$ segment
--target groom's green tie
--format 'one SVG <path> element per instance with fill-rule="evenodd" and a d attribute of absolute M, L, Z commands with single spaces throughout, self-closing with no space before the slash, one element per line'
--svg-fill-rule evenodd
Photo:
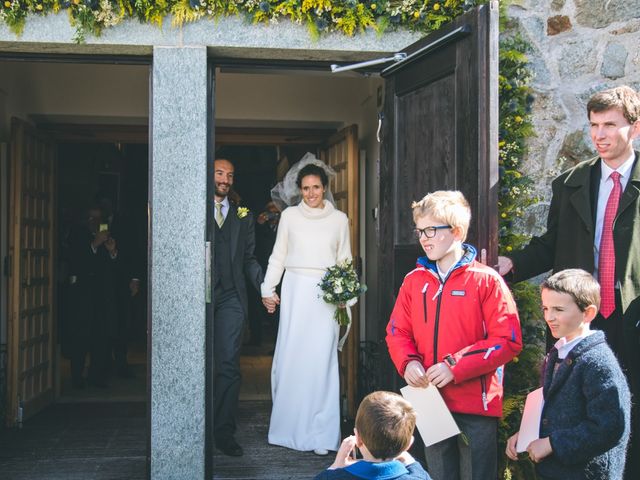
<path fill-rule="evenodd" d="M 216 213 L 215 211 L 215 219 L 219 227 L 220 228 L 221 228 L 225 220 L 223 215 L 222 212 L 222 204 L 217 202 L 215 204 Z"/>

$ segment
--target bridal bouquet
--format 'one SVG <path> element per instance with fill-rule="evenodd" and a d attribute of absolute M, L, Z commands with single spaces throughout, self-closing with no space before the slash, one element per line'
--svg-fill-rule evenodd
<path fill-rule="evenodd" d="M 350 317 L 348 307 L 355 305 L 358 296 L 366 291 L 366 285 L 360 283 L 351 259 L 328 268 L 319 285 L 322 291 L 322 297 L 325 302 L 338 306 L 333 317 L 340 326 L 346 326 L 350 324 Z"/>

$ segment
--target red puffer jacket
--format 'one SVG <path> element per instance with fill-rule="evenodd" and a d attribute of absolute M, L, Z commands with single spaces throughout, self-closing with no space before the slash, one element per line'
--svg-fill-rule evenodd
<path fill-rule="evenodd" d="M 449 409 L 453 412 L 498 417 L 502 415 L 503 377 L 504 365 L 521 351 L 522 345 L 519 317 L 511 294 L 500 275 L 494 270 L 475 260 L 475 248 L 465 244 L 465 254 L 444 280 L 440 280 L 435 262 L 429 261 L 427 257 L 419 257 L 416 268 L 405 277 L 388 324 L 386 339 L 391 358 L 402 377 L 406 366 L 412 360 L 421 361 L 425 369 L 445 359 L 454 375 L 454 380 L 440 390 Z"/>

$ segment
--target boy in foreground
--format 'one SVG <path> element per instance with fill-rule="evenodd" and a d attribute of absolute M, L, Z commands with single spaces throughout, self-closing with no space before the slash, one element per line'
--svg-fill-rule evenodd
<path fill-rule="evenodd" d="M 544 401 L 541 419 L 539 439 L 532 441 L 527 448 L 528 457 L 535 463 L 539 479 L 599 479 L 618 480 L 623 478 L 626 451 L 630 429 L 630 395 L 627 383 L 617 360 L 607 343 L 603 332 L 590 330 L 590 323 L 597 315 L 600 302 L 600 286 L 590 274 L 580 269 L 566 269 L 548 278 L 541 286 L 542 307 L 545 319 L 554 338 L 559 339 L 546 357 L 542 378 Z M 506 455 L 514 461 L 519 457 L 516 450 L 518 432 L 507 441 Z"/>
<path fill-rule="evenodd" d="M 427 256 L 418 258 L 416 268 L 407 274 L 400 289 L 387 329 L 386 339 L 390 355 L 398 371 L 410 386 L 424 388 L 431 384 L 437 387 L 463 435 L 450 438 L 424 448 L 428 469 L 435 480 L 495 480 L 497 476 L 497 424 L 502 414 L 503 366 L 522 350 L 518 313 L 511 294 L 502 278 L 496 271 L 477 261 L 475 248 L 464 243 L 470 222 L 471 214 L 469 204 L 459 191 L 436 191 L 412 205 L 416 237 Z"/>
<path fill-rule="evenodd" d="M 389 480 L 430 480 L 429 476 L 419 463 L 407 452 L 413 442 L 413 432 L 415 427 L 416 415 L 411 405 L 399 395 L 390 392 L 378 391 L 365 396 L 358 409 L 355 424 L 355 434 L 344 439 L 337 453 L 334 463 L 326 470 L 316 476 L 314 480 L 384 479 Z M 354 453 L 356 446 L 363 455 L 363 460 L 356 460 Z"/>

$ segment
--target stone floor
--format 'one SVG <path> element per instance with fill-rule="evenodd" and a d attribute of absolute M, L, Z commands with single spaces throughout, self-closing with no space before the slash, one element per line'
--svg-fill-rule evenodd
<path fill-rule="evenodd" d="M 146 470 L 146 408 L 143 402 L 109 402 L 101 403 L 93 401 L 81 403 L 63 403 L 55 404 L 24 423 L 23 429 L 0 430 L 0 478 L 7 480 L 63 480 L 144 479 Z"/>
<path fill-rule="evenodd" d="M 146 479 L 146 408 L 143 402 L 87 402 L 55 404 L 25 423 L 22 429 L 0 430 L 0 477 L 4 480 L 141 480 Z M 245 449 L 244 457 L 227 457 L 216 451 L 214 455 L 214 480 L 264 480 L 309 479 L 332 463 L 332 456 L 319 457 L 310 452 L 297 452 L 270 445 L 266 442 L 270 409 L 270 401 L 241 401 L 239 408 L 237 439 Z"/>
<path fill-rule="evenodd" d="M 129 361 L 136 376 L 132 379 L 112 378 L 108 389 L 87 388 L 80 390 L 71 388 L 67 365 L 63 364 L 61 371 L 62 394 L 58 402 L 24 423 L 23 429 L 0 430 L 0 480 L 142 480 L 146 478 L 147 463 L 146 400 L 146 356 L 143 350 L 131 349 Z M 259 346 L 245 346 L 242 351 L 241 364 L 243 379 L 239 411 L 237 439 L 245 449 L 245 456 L 238 458 L 225 456 L 216 451 L 214 455 L 214 480 L 279 480 L 312 478 L 332 462 L 333 457 L 319 457 L 310 452 L 296 452 L 267 444 L 267 436 L 270 408 L 270 374 L 273 345 L 272 341 Z"/>

